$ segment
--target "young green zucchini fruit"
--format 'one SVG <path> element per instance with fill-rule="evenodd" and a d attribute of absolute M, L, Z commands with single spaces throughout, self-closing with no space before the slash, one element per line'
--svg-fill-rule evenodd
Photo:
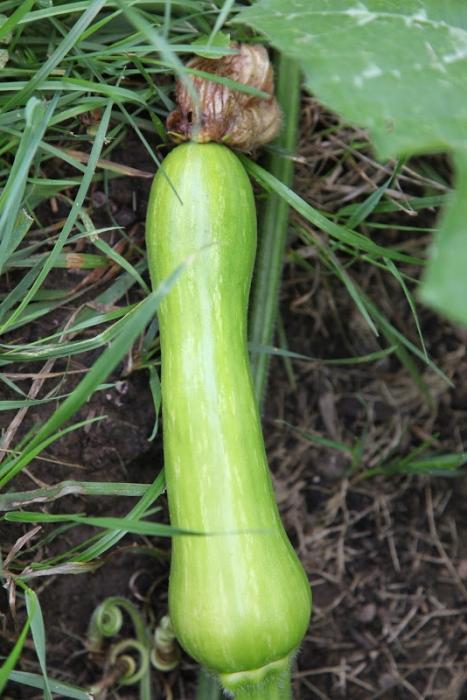
<path fill-rule="evenodd" d="M 311 609 L 310 587 L 302 567 L 286 535 L 276 505 L 264 447 L 258 411 L 253 392 L 247 350 L 247 307 L 256 247 L 256 214 L 251 184 L 238 158 L 225 145 L 188 143 L 174 148 L 155 177 L 150 197 L 147 224 L 147 243 L 152 284 L 157 286 L 181 264 L 190 261 L 159 307 L 162 363 L 163 426 L 166 480 L 172 526 L 201 532 L 205 536 L 174 536 L 169 587 L 169 609 L 173 627 L 182 646 L 195 659 L 219 677 L 224 687 L 234 693 L 235 698 L 290 698 L 287 679 L 291 662 L 307 628 Z"/>

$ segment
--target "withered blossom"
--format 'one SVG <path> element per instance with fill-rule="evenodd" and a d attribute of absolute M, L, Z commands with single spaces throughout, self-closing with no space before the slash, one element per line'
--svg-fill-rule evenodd
<path fill-rule="evenodd" d="M 272 140 L 279 131 L 281 123 L 280 109 L 274 96 L 273 72 L 266 49 L 261 45 L 238 44 L 234 42 L 230 46 L 238 52 L 214 60 L 196 56 L 187 63 L 187 67 L 230 79 L 266 93 L 271 97 L 265 98 L 243 92 L 199 76 L 189 76 L 198 98 L 196 101 L 182 82 L 178 80 L 176 86 L 177 108 L 168 115 L 167 128 L 174 141 L 194 140 L 200 143 L 205 143 L 210 141 L 221 142 L 239 150 L 248 152 Z"/>

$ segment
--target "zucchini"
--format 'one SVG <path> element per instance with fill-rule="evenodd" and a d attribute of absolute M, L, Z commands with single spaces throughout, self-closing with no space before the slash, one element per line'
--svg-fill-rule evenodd
<path fill-rule="evenodd" d="M 278 688 L 307 629 L 311 608 L 311 595 L 308 580 L 284 530 L 275 501 L 252 384 L 247 349 L 247 307 L 256 247 L 256 214 L 251 184 L 237 156 L 224 145 L 187 143 L 176 147 L 166 158 L 153 183 L 148 207 L 147 236 L 149 267 L 154 287 L 190 258 L 190 262 L 159 308 L 162 372 L 163 425 L 165 468 L 171 522 L 174 527 L 198 531 L 205 536 L 174 536 L 169 587 L 169 610 L 174 630 L 183 648 L 209 671 L 218 674 L 224 687 L 239 697 L 290 697 L 273 690 L 262 696 L 265 687 Z"/>

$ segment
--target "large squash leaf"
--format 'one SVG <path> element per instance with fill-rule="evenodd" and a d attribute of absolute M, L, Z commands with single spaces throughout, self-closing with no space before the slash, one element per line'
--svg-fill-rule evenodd
<path fill-rule="evenodd" d="M 299 61 L 304 73 L 306 86 L 325 104 L 348 120 L 367 128 L 381 158 L 419 153 L 448 152 L 454 155 L 457 185 L 434 243 L 421 293 L 423 299 L 452 319 L 467 324 L 467 2 L 462 0 L 307 0 L 260 0 L 242 12 L 235 18 L 267 36 L 274 46 Z"/>

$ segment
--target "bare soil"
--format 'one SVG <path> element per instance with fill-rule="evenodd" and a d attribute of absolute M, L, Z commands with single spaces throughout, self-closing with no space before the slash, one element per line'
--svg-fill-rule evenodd
<path fill-rule="evenodd" d="M 404 456 L 423 445 L 425 454 L 464 451 L 467 438 L 467 380 L 466 333 L 420 307 L 420 322 L 430 356 L 452 382 L 451 386 L 420 361 L 415 362 L 428 390 L 421 390 L 394 354 L 362 364 L 326 364 L 326 360 L 371 354 L 389 345 L 388 339 L 372 334 L 342 284 L 328 272 L 314 247 L 306 248 L 292 231 L 280 302 L 281 318 L 290 350 L 316 359 L 287 363 L 277 356 L 272 359 L 268 397 L 264 409 L 264 430 L 277 496 L 285 525 L 307 571 L 314 593 L 314 616 L 296 663 L 294 682 L 296 700 L 343 698 L 353 700 L 406 698 L 456 700 L 467 697 L 467 480 L 403 475 L 364 477 L 364 471 Z M 49 675 L 87 688 L 101 680 L 106 671 L 86 651 L 86 634 L 93 609 L 109 595 L 124 596 L 134 603 L 151 626 L 167 612 L 168 540 L 153 541 L 129 535 L 90 573 L 39 578 L 32 582 L 42 604 L 48 639 Z M 121 381 L 116 389 L 100 391 L 80 412 L 80 418 L 106 414 L 105 420 L 67 436 L 46 452 L 53 463 L 37 460 L 15 487 L 34 488 L 31 479 L 49 484 L 68 479 L 150 482 L 162 466 L 160 436 L 148 443 L 153 417 L 146 372 L 132 371 L 127 362 L 113 376 Z M 346 202 L 364 198 L 389 176 L 367 151 L 349 146 L 365 135 L 340 126 L 306 97 L 302 114 L 302 133 L 295 187 L 312 204 L 332 212 Z M 396 279 L 361 262 L 348 268 L 351 276 L 387 316 L 413 343 L 419 344 L 412 312 Z M 426 192 L 427 184 L 406 172 L 390 190 L 403 211 L 394 218 L 394 226 L 371 234 L 380 244 L 399 245 L 407 251 L 423 249 L 427 242 L 399 232 L 398 223 L 432 226 L 437 212 L 404 212 L 404 196 Z M 98 215 L 108 224 L 108 210 L 132 235 L 141 237 L 149 179 L 111 180 L 110 198 Z M 153 671 L 153 700 L 194 700 L 195 664 L 184 655 L 178 668 L 168 674 Z M 119 515 L 130 510 L 132 499 L 67 497 L 42 507 L 48 511 Z M 90 532 L 77 527 L 35 552 L 38 561 L 75 544 Z M 113 159 L 149 171 L 153 168 L 135 142 L 113 154 Z M 17 633 L 4 599 L 5 621 L 1 636 L 4 646 L 9 646 Z M 4 698 L 41 698 L 41 693 L 10 683 Z M 38 672 L 37 660 L 30 640 L 19 669 Z M 316 441 L 316 436 L 355 447 L 354 469 L 349 454 Z M 3 525 L 2 542 L 9 546 L 28 529 Z M 48 407 L 26 415 L 19 434 L 45 418 Z M 74 285 L 86 275 L 82 271 L 57 275 L 56 283 Z M 108 698 L 137 698 L 135 689 L 110 687 Z M 313 274 L 300 266 L 289 251 L 296 251 L 312 265 Z M 95 358 L 91 355 L 69 363 L 68 369 L 81 369 Z M 60 323 L 74 310 L 65 308 L 56 319 Z M 437 168 L 449 176 L 449 165 L 436 161 Z M 46 329 L 36 326 L 28 332 L 39 335 Z M 95 204 L 105 196 L 96 187 Z M 326 236 L 310 230 L 326 246 Z M 48 212 L 51 224 L 61 212 Z M 69 376 L 67 389 L 80 375 Z M 18 601 L 17 612 L 20 621 L 24 613 Z"/>

